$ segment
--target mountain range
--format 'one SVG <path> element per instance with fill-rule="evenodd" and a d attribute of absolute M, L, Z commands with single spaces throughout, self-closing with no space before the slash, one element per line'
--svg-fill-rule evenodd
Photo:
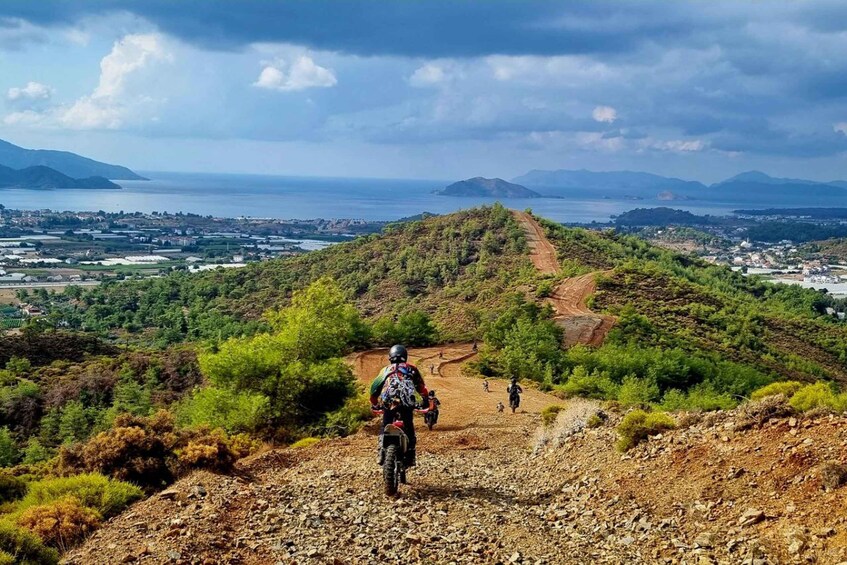
<path fill-rule="evenodd" d="M 59 188 L 98 189 L 120 189 L 120 186 L 101 176 L 92 176 L 84 178 L 73 178 L 46 166 L 33 166 L 18 170 L 0 165 L 0 188 L 54 189 Z"/>
<path fill-rule="evenodd" d="M 74 179 L 86 179 L 90 177 L 101 177 L 114 180 L 148 180 L 125 167 L 99 162 L 70 152 L 40 149 L 36 150 L 23 148 L 0 139 L 0 165 L 13 169 L 27 169 L 31 167 L 43 167 L 52 169 L 65 176 Z"/>
<path fill-rule="evenodd" d="M 847 181 L 818 182 L 809 180 L 772 177 L 760 171 L 748 171 L 708 186 L 699 182 L 641 172 L 625 171 L 596 172 L 584 170 L 533 170 L 511 180 L 549 196 L 584 196 L 587 190 L 598 196 L 613 198 L 627 197 L 657 199 L 661 192 L 663 200 L 680 199 L 749 201 L 760 202 L 764 199 L 781 202 L 847 200 Z"/>

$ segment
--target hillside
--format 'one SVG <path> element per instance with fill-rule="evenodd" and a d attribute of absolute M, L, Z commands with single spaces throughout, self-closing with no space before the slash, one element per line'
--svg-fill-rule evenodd
<path fill-rule="evenodd" d="M 0 165 L 0 188 L 52 189 L 68 189 L 72 188 L 83 189 L 120 189 L 120 186 L 103 177 L 95 176 L 84 178 L 72 178 L 53 169 L 45 166 L 33 166 L 18 170 Z"/>
<path fill-rule="evenodd" d="M 824 490 L 828 480 L 821 467 L 843 450 L 845 417 L 796 417 L 787 412 L 770 418 L 747 408 L 705 417 L 693 416 L 680 429 L 660 435 L 622 456 L 611 447 L 620 415 L 601 411 L 597 402 L 572 400 L 549 427 L 543 427 L 538 413 L 548 404 L 563 404 L 560 399 L 529 389 L 516 415 L 496 413 L 495 403 L 506 400 L 504 381 L 492 381 L 490 394 L 482 392 L 478 380 L 462 377 L 456 360 L 468 354 L 468 346 L 413 350 L 412 361 L 424 367 L 443 350 L 446 361 L 437 361 L 437 376 L 429 379 L 443 401 L 442 418 L 433 431 L 420 431 L 421 456 L 398 500 L 386 499 L 380 489 L 380 469 L 374 464 L 374 425 L 348 438 L 323 441 L 312 447 L 277 449 L 241 461 L 235 478 L 199 471 L 117 517 L 66 558 L 68 564 L 139 562 L 147 563 L 223 561 L 256 564 L 271 562 L 296 563 L 420 562 L 427 563 L 654 563 L 662 561 L 756 563 L 795 562 L 800 556 L 813 562 L 834 563 L 847 559 L 847 529 L 831 512 L 847 503 L 847 488 Z M 383 350 L 350 358 L 364 383 L 382 363 Z M 600 426 L 586 427 L 589 417 L 603 412 L 607 418 Z M 384 519 L 387 507 L 393 509 L 391 522 Z"/>
<path fill-rule="evenodd" d="M 23 454 L 0 448 L 10 472 L 48 499 L 41 507 L 7 478 L 13 501 L 0 507 L 0 522 L 14 521 L 57 547 L 50 515 L 67 512 L 66 525 L 80 542 L 99 526 L 99 531 L 65 556 L 67 562 L 357 562 L 646 563 L 677 559 L 782 562 L 801 555 L 812 563 L 846 560 L 843 523 L 829 521 L 832 506 L 844 504 L 847 463 L 842 457 L 846 403 L 845 326 L 820 314 L 832 298 L 812 291 L 772 285 L 616 234 L 569 228 L 495 206 L 390 227 L 383 233 L 297 258 L 265 263 L 242 270 L 115 284 L 88 291 L 50 316 L 67 315 L 69 323 L 107 322 L 128 338 L 145 322 L 133 349 L 75 361 L 24 363 L 11 346 L 0 389 L 0 447 L 19 444 Z M 368 384 L 385 361 L 386 349 L 371 347 L 400 341 L 411 345 L 411 357 L 442 401 L 442 417 L 433 431 L 419 430 L 420 461 L 398 499 L 385 500 L 374 458 L 374 428 L 365 399 L 356 395 L 355 383 Z M 90 482 L 110 480 L 95 473 L 141 485 L 114 484 L 124 498 L 106 509 L 84 492 Z M 509 376 L 519 378 L 525 394 L 517 414 L 498 412 Z M 144 342 L 154 330 L 158 345 L 185 340 L 195 343 L 152 352 Z M 320 436 L 282 448 L 274 446 L 308 436 Z M 74 475 L 68 487 L 53 474 Z M 463 335 L 483 343 L 449 342 Z M 490 380 L 490 393 L 482 391 L 481 376 Z M 400 508 L 386 524 L 384 510 Z M 259 449 L 253 437 L 272 442 Z M 259 320 L 265 301 L 272 310 Z"/>
<path fill-rule="evenodd" d="M 14 169 L 22 169 L 39 166 L 51 168 L 69 177 L 74 178 L 102 177 L 114 180 L 146 180 L 126 167 L 103 163 L 65 151 L 25 149 L 0 139 L 0 165 Z"/>
<path fill-rule="evenodd" d="M 444 196 L 467 197 L 473 197 L 478 196 L 496 198 L 540 198 L 542 195 L 521 185 L 508 182 L 498 178 L 490 178 L 476 177 L 454 183 L 440 190 L 435 193 Z"/>

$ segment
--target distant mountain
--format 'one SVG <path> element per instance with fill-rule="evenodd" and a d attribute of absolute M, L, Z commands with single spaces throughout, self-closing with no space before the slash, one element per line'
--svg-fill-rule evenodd
<path fill-rule="evenodd" d="M 54 189 L 70 188 L 85 189 L 120 189 L 120 186 L 103 177 L 95 176 L 79 179 L 72 178 L 48 167 L 42 166 L 35 166 L 18 170 L 0 165 L 0 188 Z"/>
<path fill-rule="evenodd" d="M 533 188 L 544 188 L 545 194 L 566 195 L 573 195 L 574 191 L 590 191 L 599 196 L 624 196 L 648 198 L 656 198 L 658 193 L 669 192 L 689 197 L 695 196 L 706 188 L 702 183 L 657 175 L 649 173 L 628 171 L 596 172 L 585 170 L 548 170 L 534 170 L 513 179 L 513 181 Z"/>
<path fill-rule="evenodd" d="M 772 177 L 760 171 L 753 171 L 744 172 L 712 185 L 712 187 L 733 183 L 747 183 L 777 185 L 783 185 L 788 184 L 803 185 L 826 184 L 814 181 L 799 179 L 784 178 Z"/>
<path fill-rule="evenodd" d="M 482 196 L 486 197 L 509 198 L 538 198 L 543 196 L 539 193 L 518 184 L 511 183 L 499 178 L 490 178 L 476 177 L 454 183 L 443 189 L 435 191 L 435 193 L 444 196 L 475 197 Z"/>
<path fill-rule="evenodd" d="M 741 199 L 752 202 L 772 203 L 808 201 L 812 199 L 817 203 L 824 203 L 834 201 L 844 201 L 847 197 L 847 182 L 842 181 L 820 182 L 802 179 L 782 178 L 772 177 L 760 171 L 748 171 L 711 185 L 708 189 L 709 197 L 726 199 L 737 201 Z"/>
<path fill-rule="evenodd" d="M 115 180 L 148 180 L 125 167 L 103 163 L 65 151 L 41 150 L 25 149 L 0 139 L 0 165 L 14 169 L 25 169 L 29 167 L 40 166 L 48 167 L 74 179 L 93 177 L 103 177 Z"/>

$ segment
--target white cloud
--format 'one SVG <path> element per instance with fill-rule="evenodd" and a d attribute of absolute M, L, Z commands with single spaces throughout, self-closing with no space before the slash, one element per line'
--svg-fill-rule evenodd
<path fill-rule="evenodd" d="M 99 83 L 92 93 L 81 97 L 69 105 L 56 105 L 39 112 L 31 110 L 10 113 L 2 121 L 8 125 L 63 127 L 73 129 L 118 129 L 130 122 L 141 122 L 150 116 L 150 108 L 157 101 L 144 93 L 136 94 L 136 90 L 146 90 L 145 77 L 139 76 L 140 71 L 151 68 L 153 63 L 172 59 L 165 45 L 163 36 L 156 34 L 131 34 L 116 42 L 111 51 L 101 61 Z M 32 82 L 22 89 L 11 89 L 8 94 L 9 100 L 47 100 L 53 91 L 47 86 Z"/>
<path fill-rule="evenodd" d="M 14 87 L 9 89 L 7 95 L 7 100 L 12 102 L 23 101 L 40 101 L 49 100 L 53 93 L 53 89 L 50 87 L 41 83 L 30 81 L 23 87 Z"/>
<path fill-rule="evenodd" d="M 653 145 L 654 148 L 668 151 L 679 152 L 695 152 L 704 150 L 707 146 L 702 140 L 671 140 L 669 141 L 659 142 Z"/>
<path fill-rule="evenodd" d="M 840 122 L 835 124 L 834 124 L 833 128 L 835 132 L 838 132 L 847 135 L 847 122 Z"/>
<path fill-rule="evenodd" d="M 592 117 L 595 121 L 605 123 L 613 123 L 617 118 L 617 112 L 615 108 L 608 106 L 596 106 L 592 112 Z"/>
<path fill-rule="evenodd" d="M 309 56 L 301 55 L 290 66 L 281 60 L 266 64 L 259 77 L 253 86 L 266 89 L 286 92 L 304 90 L 310 88 L 323 88 L 332 87 L 337 84 L 337 79 L 332 70 L 318 65 Z"/>
<path fill-rule="evenodd" d="M 442 66 L 434 63 L 428 63 L 415 70 L 409 79 L 409 83 L 413 86 L 418 87 L 425 87 L 437 85 L 444 82 L 447 78 L 447 74 Z"/>

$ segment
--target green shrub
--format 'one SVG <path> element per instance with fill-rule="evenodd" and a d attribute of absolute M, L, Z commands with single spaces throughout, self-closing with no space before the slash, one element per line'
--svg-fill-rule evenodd
<path fill-rule="evenodd" d="M 653 412 L 649 413 L 642 410 L 633 410 L 624 417 L 617 429 L 619 436 L 619 440 L 617 444 L 618 450 L 624 452 L 634 447 L 639 443 L 645 440 L 651 435 L 655 435 L 663 431 L 675 428 L 676 424 L 675 420 L 665 413 L 657 412 Z"/>
<path fill-rule="evenodd" d="M 9 467 L 14 465 L 18 462 L 20 455 L 13 437 L 8 428 L 4 427 L 0 429 L 0 467 Z"/>
<path fill-rule="evenodd" d="M 595 372 L 589 374 L 584 367 L 578 366 L 573 371 L 567 382 L 559 388 L 568 397 L 578 396 L 579 397 L 601 399 L 617 399 L 619 386 L 610 379 L 605 373 Z"/>
<path fill-rule="evenodd" d="M 554 423 L 557 417 L 559 412 L 565 407 L 561 405 L 549 405 L 542 410 L 541 414 L 542 422 L 544 426 L 549 426 Z"/>
<path fill-rule="evenodd" d="M 312 437 L 307 437 L 299 440 L 294 443 L 290 446 L 293 449 L 298 449 L 310 447 L 320 442 L 320 438 Z"/>
<path fill-rule="evenodd" d="M 89 535 L 100 525 L 101 515 L 95 510 L 85 506 L 74 496 L 66 496 L 50 503 L 31 507 L 24 511 L 18 519 L 18 523 L 38 536 L 43 542 L 64 552 L 68 550 Z"/>
<path fill-rule="evenodd" d="M 4 551 L 0 550 L 0 565 L 15 565 L 16 561 L 15 557 L 8 553 Z"/>
<path fill-rule="evenodd" d="M 315 428 L 315 432 L 321 435 L 345 437 L 356 432 L 368 421 L 372 418 L 370 403 L 368 398 L 364 394 L 351 398 L 340 408 L 332 412 L 328 413 L 323 423 Z"/>
<path fill-rule="evenodd" d="M 599 413 L 594 413 L 587 419 L 586 423 L 586 427 L 590 429 L 598 428 L 603 425 L 606 419 L 602 417 Z"/>
<path fill-rule="evenodd" d="M 0 551 L 12 557 L 16 565 L 51 565 L 59 563 L 59 555 L 55 550 L 44 545 L 38 537 L 30 532 L 5 520 L 0 520 Z"/>
<path fill-rule="evenodd" d="M 547 280 L 543 280 L 537 285 L 536 292 L 536 296 L 541 299 L 546 298 L 552 295 L 554 288 L 553 281 Z"/>
<path fill-rule="evenodd" d="M 28 493 L 15 507 L 15 513 L 19 514 L 32 507 L 46 505 L 68 496 L 74 496 L 82 505 L 95 510 L 105 518 L 116 515 L 133 502 L 142 498 L 143 494 L 140 488 L 128 483 L 108 478 L 100 474 L 92 473 L 73 476 L 41 480 L 30 484 Z"/>
<path fill-rule="evenodd" d="M 26 494 L 27 488 L 26 482 L 20 478 L 5 472 L 0 472 L 0 503 L 8 502 L 20 499 Z"/>
<path fill-rule="evenodd" d="M 38 438 L 32 437 L 29 440 L 23 454 L 22 463 L 26 465 L 33 465 L 50 459 L 54 455 L 53 451 L 43 445 Z"/>
<path fill-rule="evenodd" d="M 796 381 L 782 381 L 772 383 L 756 390 L 751 395 L 751 400 L 759 400 L 768 396 L 783 394 L 788 398 L 790 398 L 799 390 L 804 387 L 804 383 Z"/>
<path fill-rule="evenodd" d="M 662 410 L 671 411 L 685 410 L 690 411 L 701 411 L 726 410 L 734 408 L 738 403 L 734 398 L 727 394 L 718 392 L 712 384 L 707 382 L 696 385 L 690 388 L 687 393 L 676 389 L 668 390 L 663 397 L 660 406 Z"/>
<path fill-rule="evenodd" d="M 647 405 L 658 398 L 660 393 L 659 389 L 654 380 L 643 378 L 638 378 L 633 375 L 630 375 L 624 378 L 618 392 L 617 399 L 623 406 L 643 405 Z"/>
<path fill-rule="evenodd" d="M 242 432 L 255 432 L 266 424 L 269 407 L 269 399 L 264 395 L 247 391 L 232 391 L 210 386 L 196 391 L 177 409 L 177 421 L 184 426 L 192 426 L 207 425 L 213 428 L 222 428 L 231 433 Z"/>
<path fill-rule="evenodd" d="M 831 386 L 823 382 L 819 382 L 814 384 L 805 386 L 797 391 L 790 399 L 789 404 L 795 409 L 802 412 L 818 408 L 827 409 L 839 412 L 847 411 L 847 394 L 837 394 L 833 391 Z"/>

